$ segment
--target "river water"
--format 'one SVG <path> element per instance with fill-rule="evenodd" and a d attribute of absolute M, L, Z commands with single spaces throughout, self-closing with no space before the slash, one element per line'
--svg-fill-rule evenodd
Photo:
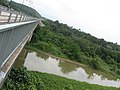
<path fill-rule="evenodd" d="M 14 67 L 18 67 L 17 68 L 21 66 L 22 65 L 23 65 L 28 68 L 27 69 L 31 71 L 35 71 L 49 73 L 65 77 L 70 79 L 79 80 L 77 81 L 82 81 L 90 83 L 95 84 L 106 86 L 120 87 L 120 80 L 115 77 L 111 74 L 107 74 L 99 71 L 97 71 L 85 65 L 80 64 L 72 62 L 70 62 L 67 60 L 63 60 L 59 58 L 56 58 L 52 56 L 45 54 L 41 52 L 34 52 L 30 50 L 24 49 L 23 49 L 21 53 L 18 57 L 15 63 Z"/>

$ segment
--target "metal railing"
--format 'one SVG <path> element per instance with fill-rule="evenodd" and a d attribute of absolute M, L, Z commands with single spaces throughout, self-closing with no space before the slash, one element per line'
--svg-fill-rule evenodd
<path fill-rule="evenodd" d="M 4 27 L 0 29 L 0 68 L 3 66 L 12 54 L 16 48 L 22 41 L 25 36 L 30 32 L 31 32 L 36 25 L 36 23 L 37 25 L 39 21 L 38 20 L 34 20 L 34 21 L 23 22 L 23 23 L 14 24 L 14 26 L 12 25 L 6 25 L 8 24 L 4 25 L 0 25 L 3 26 L 4 26 Z M 8 26 L 10 27 L 5 27 Z"/>
<path fill-rule="evenodd" d="M 21 22 L 34 20 L 38 18 L 31 17 L 20 13 L 15 11 L 9 11 L 0 9 L 0 24 L 13 23 Z"/>
<path fill-rule="evenodd" d="M 9 71 L 13 64 L 15 60 L 26 43 L 30 38 L 32 34 L 39 22 L 39 20 L 35 20 L 33 21 L 29 21 L 20 23 L 10 24 L 0 25 L 1 28 L 0 29 L 0 88 L 4 82 L 5 79 L 7 75 L 8 72 L 9 74 Z M 5 26 L 3 27 L 1 26 Z M 10 27 L 7 27 L 8 26 Z"/>

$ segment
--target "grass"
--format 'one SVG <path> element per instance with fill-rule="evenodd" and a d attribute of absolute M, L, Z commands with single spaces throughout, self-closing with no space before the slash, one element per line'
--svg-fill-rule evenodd
<path fill-rule="evenodd" d="M 110 87 L 97 85 L 95 84 L 89 84 L 85 82 L 75 81 L 77 80 L 68 79 L 64 77 L 59 76 L 51 74 L 38 72 L 34 71 L 28 71 L 25 67 L 21 67 L 17 69 L 12 69 L 9 75 L 2 88 L 0 89 L 3 90 L 120 90 L 120 88 Z"/>
<path fill-rule="evenodd" d="M 30 72 L 32 71 L 28 72 L 35 77 L 37 77 L 41 78 L 41 79 L 46 87 L 45 86 L 45 90 L 120 90 L 120 88 L 116 88 L 112 87 L 102 86 L 93 84 L 89 84 L 85 82 L 82 82 L 74 80 L 69 79 L 55 75 L 51 74 L 44 73 L 38 72 Z"/>

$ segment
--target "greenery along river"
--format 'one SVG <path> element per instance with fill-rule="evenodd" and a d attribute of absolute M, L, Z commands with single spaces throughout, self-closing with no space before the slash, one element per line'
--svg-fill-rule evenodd
<path fill-rule="evenodd" d="M 30 50 L 24 49 L 23 49 L 21 53 L 17 59 L 14 66 L 15 67 L 17 68 L 22 66 L 23 64 L 26 68 L 27 67 L 28 70 L 32 71 L 36 71 L 49 73 L 65 77 L 76 80 L 88 82 L 89 83 L 102 85 L 107 86 L 120 87 L 120 80 L 115 77 L 111 74 L 107 74 L 100 71 L 97 71 L 85 65 L 80 64 L 78 63 L 63 59 L 52 56 L 49 55 L 41 52 L 35 52 Z"/>

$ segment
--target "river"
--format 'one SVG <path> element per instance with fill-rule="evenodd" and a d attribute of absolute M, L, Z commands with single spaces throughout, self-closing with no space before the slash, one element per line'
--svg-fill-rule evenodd
<path fill-rule="evenodd" d="M 35 52 L 30 50 L 24 49 L 22 51 L 16 60 L 15 65 L 14 63 L 14 67 L 18 68 L 19 67 L 22 65 L 23 65 L 28 68 L 27 69 L 31 71 L 35 71 L 49 73 L 65 77 L 71 79 L 82 81 L 90 83 L 95 84 L 106 86 L 120 87 L 120 80 L 115 77 L 111 74 L 107 74 L 103 72 L 99 71 L 97 71 L 93 69 L 88 66 L 82 64 L 71 62 L 72 61 L 62 59 L 52 56 L 49 55 L 41 52 Z"/>

